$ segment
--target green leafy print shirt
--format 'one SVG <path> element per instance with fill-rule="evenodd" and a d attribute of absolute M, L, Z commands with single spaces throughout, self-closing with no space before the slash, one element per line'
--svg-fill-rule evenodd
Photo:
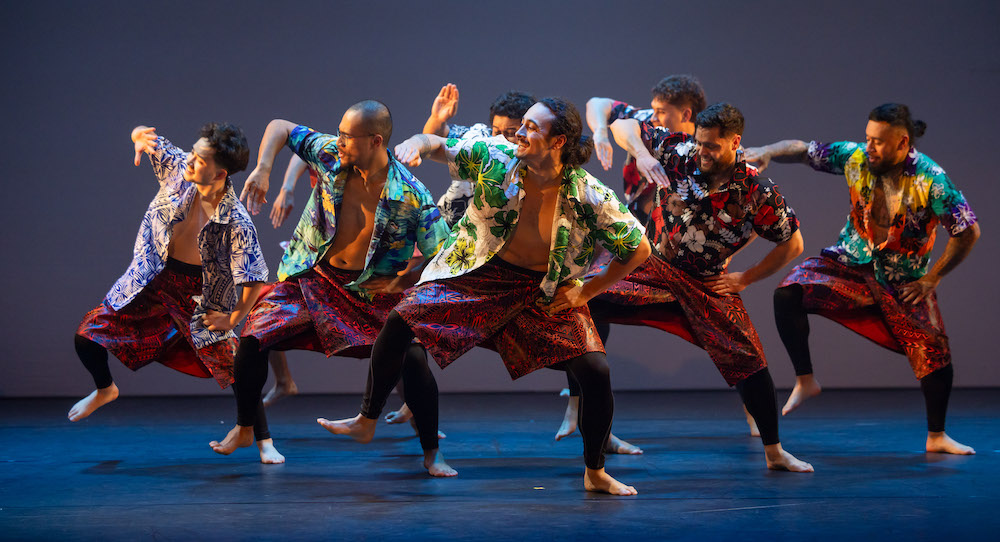
<path fill-rule="evenodd" d="M 427 266 L 421 275 L 421 283 L 458 277 L 480 267 L 501 250 L 514 231 L 522 204 L 522 177 L 527 171 L 514 156 L 514 146 L 501 136 L 488 138 L 447 139 L 446 148 L 452 178 L 471 181 L 474 185 L 473 197 L 465 215 L 453 229 L 446 245 Z M 564 170 L 554 221 L 547 273 L 539 287 L 547 297 L 553 297 L 561 282 L 584 277 L 606 253 L 624 261 L 639 247 L 645 230 L 610 189 L 581 168 Z"/>
<path fill-rule="evenodd" d="M 390 153 L 387 178 L 374 218 L 375 223 L 363 270 L 360 277 L 345 286 L 355 291 L 361 291 L 359 285 L 374 275 L 393 275 L 405 269 L 416 245 L 427 258 L 434 255 L 448 238 L 448 230 L 428 190 L 400 163 Z M 297 126 L 292 131 L 286 144 L 312 168 L 319 173 L 319 181 L 314 188 L 282 259 L 278 273 L 280 281 L 299 275 L 311 269 L 332 245 L 337 229 L 337 213 L 342 200 L 347 172 L 341 169 L 335 136 L 319 133 L 304 126 Z"/>

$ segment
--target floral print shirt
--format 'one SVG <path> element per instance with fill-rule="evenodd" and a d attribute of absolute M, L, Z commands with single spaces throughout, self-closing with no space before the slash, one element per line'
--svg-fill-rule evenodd
<path fill-rule="evenodd" d="M 673 265 L 695 276 L 705 277 L 725 273 L 730 257 L 752 239 L 754 233 L 775 243 L 786 242 L 799 227 L 798 221 L 773 182 L 759 175 L 756 169 L 745 162 L 742 153 L 738 151 L 733 179 L 711 194 L 697 166 L 694 139 L 686 134 L 670 132 L 644 124 L 641 134 L 652 154 L 662 164 L 671 186 L 659 190 L 648 233 L 651 242 L 660 254 Z"/>
<path fill-rule="evenodd" d="M 465 213 L 473 194 L 473 183 L 467 180 L 453 178 L 447 191 L 439 198 L 437 205 L 442 216 L 445 220 L 449 228 L 453 227 Z M 470 127 L 453 124 L 449 126 L 448 138 L 470 139 L 475 138 L 488 138 L 493 136 L 491 128 L 479 122 Z"/>
<path fill-rule="evenodd" d="M 453 229 L 447 246 L 431 261 L 422 274 L 421 282 L 446 279 L 463 275 L 481 266 L 501 250 L 513 233 L 517 224 L 523 196 L 522 181 L 527 169 L 514 157 L 514 147 L 502 136 L 487 138 L 465 139 L 447 139 L 446 148 L 452 177 L 474 182 L 473 199 L 465 215 Z M 613 192 L 581 168 L 564 170 L 555 213 L 547 273 L 539 286 L 547 297 L 553 296 L 561 282 L 584 277 L 605 250 L 618 259 L 625 260 L 639 247 L 644 229 L 619 201 Z"/>
<path fill-rule="evenodd" d="M 850 142 L 823 143 L 811 141 L 808 152 L 810 163 L 814 169 L 845 176 L 848 184 L 851 207 L 846 224 L 841 231 L 837 244 L 824 249 L 823 253 L 847 265 L 861 265 L 873 263 L 877 280 L 885 285 L 895 285 L 916 280 L 926 274 L 935 238 L 935 228 L 940 223 L 950 236 L 955 236 L 976 223 L 977 219 L 960 191 L 954 186 L 944 170 L 928 157 L 911 147 L 903 163 L 901 190 L 893 194 L 887 183 L 883 185 L 888 214 L 892 216 L 885 241 L 875 244 L 875 225 L 872 220 L 874 196 L 878 182 L 878 176 L 869 171 L 865 144 Z"/>
<path fill-rule="evenodd" d="M 360 285 L 374 275 L 393 275 L 405 269 L 417 246 L 426 258 L 436 254 L 448 236 L 448 230 L 428 190 L 389 152 L 389 165 L 386 182 L 374 217 L 375 223 L 363 270 L 358 279 L 344 286 L 361 293 Z M 278 273 L 280 280 L 299 275 L 311 269 L 324 255 L 333 242 L 337 229 L 337 212 L 342 201 L 348 171 L 341 169 L 336 136 L 319 133 L 305 126 L 296 126 L 291 133 L 286 143 L 297 155 L 319 174 L 319 181 L 313 190 L 282 259 Z"/>
<path fill-rule="evenodd" d="M 267 281 L 268 271 L 250 215 L 237 198 L 231 182 L 227 180 L 226 191 L 209 220 L 199 233 L 198 242 L 202 263 L 203 295 L 195 297 L 197 305 L 189 327 L 196 347 L 201 348 L 236 336 L 233 331 L 209 331 L 201 320 L 207 310 L 232 313 L 237 303 L 236 285 Z M 116 311 L 128 305 L 165 267 L 174 225 L 184 220 L 197 194 L 196 186 L 182 178 L 189 155 L 162 137 L 158 137 L 156 152 L 149 157 L 160 187 L 144 216 L 135 242 L 132 261 L 125 273 L 113 286 L 104 299 Z"/>

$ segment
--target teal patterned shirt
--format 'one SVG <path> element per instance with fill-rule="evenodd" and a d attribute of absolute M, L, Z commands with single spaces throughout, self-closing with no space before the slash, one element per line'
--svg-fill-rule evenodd
<path fill-rule="evenodd" d="M 375 223 L 363 270 L 359 278 L 345 286 L 359 292 L 359 285 L 375 275 L 394 275 L 406 268 L 407 262 L 413 255 L 415 246 L 428 258 L 436 254 L 448 236 L 448 229 L 437 208 L 429 191 L 399 162 L 389 152 L 389 164 L 386 182 L 375 215 Z M 304 126 L 296 126 L 291 133 L 286 144 L 319 175 L 318 181 L 312 192 L 281 261 L 278 274 L 280 280 L 299 275 L 311 269 L 324 255 L 333 242 L 337 229 L 337 212 L 342 201 L 348 171 L 341 169 L 335 136 L 319 133 Z"/>

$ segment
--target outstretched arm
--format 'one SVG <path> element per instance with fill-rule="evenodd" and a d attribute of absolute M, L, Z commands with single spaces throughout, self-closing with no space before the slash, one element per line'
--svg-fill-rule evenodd
<path fill-rule="evenodd" d="M 593 133 L 595 148 L 599 160 L 605 171 L 610 170 L 613 163 L 613 152 L 608 133 L 608 119 L 612 109 L 614 101 L 608 98 L 593 97 L 586 103 L 586 120 Z"/>
<path fill-rule="evenodd" d="M 292 130 L 296 125 L 286 120 L 274 119 L 269 124 L 264 133 L 260 147 L 257 166 L 248 177 L 240 196 L 240 200 L 244 202 L 249 211 L 254 215 L 258 214 L 262 206 L 266 201 L 266 193 L 269 187 L 269 177 L 275 158 L 281 149 L 285 145 Z"/>
<path fill-rule="evenodd" d="M 604 270 L 583 284 L 571 284 L 560 287 L 549 306 L 548 311 L 554 313 L 564 310 L 582 306 L 629 274 L 646 260 L 651 253 L 651 248 L 648 240 L 644 235 L 636 249 L 627 260 L 621 261 L 614 257 Z"/>
<path fill-rule="evenodd" d="M 445 145 L 446 141 L 443 137 L 431 134 L 417 134 L 397 145 L 394 149 L 394 154 L 399 161 L 409 166 L 419 166 L 422 162 L 422 158 L 427 157 L 438 162 L 446 163 L 448 159 L 445 149 Z"/>
<path fill-rule="evenodd" d="M 745 149 L 744 154 L 746 161 L 755 164 L 760 172 L 766 169 L 771 160 L 781 163 L 807 163 L 809 159 L 808 155 L 809 143 L 799 140 L 785 140 L 761 147 L 754 147 Z"/>
<path fill-rule="evenodd" d="M 631 119 L 620 119 L 612 123 L 610 128 L 616 142 L 631 155 L 635 158 L 638 172 L 645 178 L 654 182 L 659 186 L 664 187 L 669 186 L 669 180 L 659 161 L 652 156 L 642 139 L 638 121 Z"/>
<path fill-rule="evenodd" d="M 425 123 L 422 133 L 427 134 L 433 134 L 443 137 L 447 136 L 449 129 L 447 122 L 456 114 L 459 100 L 459 93 L 456 85 L 449 83 L 441 88 L 440 92 L 435 98 L 432 104 L 432 109 L 430 115 Z"/>
<path fill-rule="evenodd" d="M 270 216 L 271 221 L 274 228 L 278 228 L 282 225 L 289 215 L 294 206 L 294 190 L 297 183 L 298 179 L 307 168 L 307 164 L 297 155 L 293 155 L 286 170 L 283 184 L 273 204 Z"/>
<path fill-rule="evenodd" d="M 781 269 L 802 253 L 804 244 L 800 231 L 796 230 L 789 239 L 776 245 L 760 262 L 743 272 L 725 273 L 705 279 L 705 284 L 717 294 L 722 295 L 737 294 L 751 284 L 769 276 Z"/>
<path fill-rule="evenodd" d="M 203 324 L 211 331 L 228 331 L 233 329 L 240 323 L 256 302 L 264 285 L 263 281 L 243 284 L 242 287 L 241 298 L 232 313 L 227 313 L 210 310 L 208 310 L 202 319 Z"/>
<path fill-rule="evenodd" d="M 904 302 L 916 304 L 928 296 L 937 287 L 942 277 L 958 266 L 968 255 L 980 236 L 980 229 L 978 223 L 974 223 L 957 235 L 950 238 L 942 255 L 929 272 L 918 280 L 900 286 L 900 299 Z"/>

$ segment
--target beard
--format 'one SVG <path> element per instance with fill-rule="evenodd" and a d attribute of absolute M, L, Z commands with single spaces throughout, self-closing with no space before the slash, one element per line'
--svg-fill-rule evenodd
<path fill-rule="evenodd" d="M 868 162 L 868 168 L 871 173 L 876 176 L 883 176 L 893 171 L 900 164 L 889 164 L 885 159 L 877 163 Z"/>

